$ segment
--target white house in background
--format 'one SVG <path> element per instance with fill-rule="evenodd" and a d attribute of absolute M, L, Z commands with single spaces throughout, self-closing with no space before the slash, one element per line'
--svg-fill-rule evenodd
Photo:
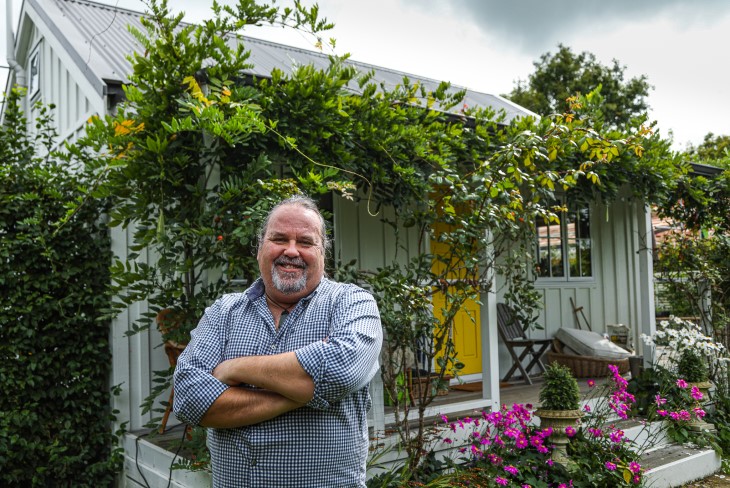
<path fill-rule="evenodd" d="M 575 210 L 563 223 L 541 229 L 541 239 L 534 247 L 543 263 L 537 283 L 544 305 L 539 321 L 545 330 L 531 332 L 536 338 L 550 338 L 559 327 L 576 327 L 572 302 L 581 307 L 594 331 L 605 332 L 607 324 L 627 324 L 635 338 L 642 333 L 651 334 L 655 327 L 650 212 L 643 203 L 626 198 L 607 206 L 599 203 Z M 60 142 L 78 139 L 91 115 L 112 113 L 123 97 L 122 86 L 127 83 L 131 65 L 124 57 L 138 47 L 127 29 L 128 23 L 142 30 L 140 13 L 82 0 L 24 0 L 12 53 L 10 85 L 24 80 L 29 90 L 25 111 L 32 125 L 37 114 L 31 103 L 55 104 L 55 122 Z M 145 307 L 141 305 L 123 312 L 112 324 L 113 370 L 110 384 L 123 384 L 123 394 L 114 400 L 122 421 L 127 421 L 129 430 L 125 442 L 127 461 L 123 484 L 139 487 L 140 478 L 137 463 L 151 486 L 166 486 L 171 455 L 136 437 L 151 416 L 141 414 L 139 406 L 152 388 L 152 371 L 166 369 L 168 364 L 156 330 L 129 336 L 124 335 Z M 456 332 L 460 358 L 466 363 L 464 379 L 483 382 L 482 399 L 438 408 L 443 413 L 500 405 L 499 380 L 511 365 L 511 358 L 498 339 L 496 305 L 500 295 L 498 290 L 483 297 L 481 306 L 473 305 L 477 314 L 477 328 L 466 321 Z M 374 269 L 389 263 L 394 255 L 392 230 L 357 204 L 336 199 L 333 203 L 335 236 L 335 253 L 345 262 L 355 257 L 363 268 Z M 288 72 L 295 63 L 326 67 L 329 59 L 319 53 L 246 37 L 246 47 L 251 50 L 252 74 L 265 78 L 274 67 Z M 465 102 L 470 106 L 486 106 L 505 111 L 507 121 L 530 112 L 498 96 L 468 90 Z M 375 405 L 369 417 L 373 428 L 380 431 L 389 420 L 383 410 L 382 385 L 378 378 L 371 386 Z M 375 70 L 375 78 L 389 86 L 400 84 L 405 73 L 352 61 L 363 71 Z M 127 235 L 121 230 L 112 231 L 112 250 L 119 256 L 127 256 Z M 199 486 L 206 483 L 205 477 L 175 472 L 175 486 Z M 428 88 L 435 88 L 438 82 L 410 75 Z M 401 252 L 401 260 L 410 258 Z"/>

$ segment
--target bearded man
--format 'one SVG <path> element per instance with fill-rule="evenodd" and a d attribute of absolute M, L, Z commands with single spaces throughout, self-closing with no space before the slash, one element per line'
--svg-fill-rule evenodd
<path fill-rule="evenodd" d="M 214 487 L 364 487 L 368 442 L 367 415 L 371 402 L 367 385 L 377 372 L 382 335 L 379 311 L 371 294 L 358 286 L 333 282 L 325 277 L 325 257 L 329 244 L 326 223 L 313 200 L 300 194 L 278 203 L 268 214 L 260 232 L 257 255 L 260 276 L 246 292 L 225 295 L 207 308 L 177 364 L 174 376 L 174 412 L 182 422 L 207 427 Z"/>

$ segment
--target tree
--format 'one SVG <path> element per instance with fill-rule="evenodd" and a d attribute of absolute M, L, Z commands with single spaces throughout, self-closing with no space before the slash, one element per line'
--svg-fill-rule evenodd
<path fill-rule="evenodd" d="M 701 144 L 696 147 L 690 145 L 685 152 L 686 158 L 694 162 L 719 166 L 727 168 L 730 167 L 730 135 L 716 135 L 711 132 L 706 134 Z"/>
<path fill-rule="evenodd" d="M 604 99 L 601 108 L 605 122 L 614 127 L 625 127 L 632 117 L 643 115 L 648 109 L 646 98 L 651 88 L 645 75 L 625 80 L 625 68 L 615 58 L 609 67 L 598 62 L 594 54 L 587 52 L 576 54 L 568 47 L 560 44 L 555 54 L 549 52 L 542 55 L 539 61 L 534 62 L 535 72 L 529 76 L 527 81 L 518 80 L 512 92 L 506 96 L 510 100 L 531 110 L 542 116 L 566 112 L 570 104 L 566 100 L 577 93 L 587 94 L 600 87 Z"/>

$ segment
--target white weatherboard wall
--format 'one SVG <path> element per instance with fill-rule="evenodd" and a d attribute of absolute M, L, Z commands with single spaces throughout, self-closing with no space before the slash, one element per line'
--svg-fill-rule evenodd
<path fill-rule="evenodd" d="M 53 114 L 55 127 L 60 141 L 73 142 L 83 134 L 85 125 L 91 116 L 104 114 L 106 109 L 105 100 L 102 94 L 92 86 L 82 71 L 72 60 L 60 41 L 49 31 L 35 27 L 41 20 L 33 8 L 26 8 L 27 18 L 23 17 L 27 23 L 26 35 L 19 41 L 17 57 L 26 67 L 28 81 L 30 78 L 29 58 L 37 52 L 39 56 L 39 90 L 28 102 L 27 111 L 29 124 L 33 127 L 40 111 L 32 105 L 39 100 L 45 105 L 53 104 L 57 107 Z"/>
<path fill-rule="evenodd" d="M 539 280 L 534 283 L 542 295 L 542 308 L 538 322 L 544 329 L 530 331 L 529 336 L 537 338 L 552 338 L 559 328 L 578 328 L 570 301 L 571 297 L 577 307 L 582 307 L 593 332 L 604 333 L 608 324 L 624 324 L 630 326 L 635 349 L 640 356 L 644 352 L 639 338 L 642 333 L 651 334 L 654 329 L 654 312 L 651 252 L 651 227 L 647 220 L 649 212 L 642 202 L 624 196 L 609 205 L 595 204 L 591 206 L 591 231 L 593 243 L 593 279 L 572 281 L 551 281 Z M 505 347 L 500 345 L 500 371 L 507 371 L 512 361 Z"/>

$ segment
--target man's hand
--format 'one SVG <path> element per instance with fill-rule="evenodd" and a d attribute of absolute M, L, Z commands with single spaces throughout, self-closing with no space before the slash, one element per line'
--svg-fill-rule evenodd
<path fill-rule="evenodd" d="M 221 363 L 213 370 L 212 374 L 215 378 L 229 386 L 236 386 L 242 383 L 240 381 L 236 380 L 235 375 L 236 370 L 235 367 L 235 363 L 239 357 L 234 359 L 226 360 Z"/>
<path fill-rule="evenodd" d="M 222 382 L 230 386 L 246 384 L 277 393 L 300 404 L 307 404 L 314 397 L 314 382 L 300 364 L 294 352 L 289 352 L 281 354 L 268 356 L 245 356 L 231 359 L 221 362 L 212 372 L 213 376 Z"/>

